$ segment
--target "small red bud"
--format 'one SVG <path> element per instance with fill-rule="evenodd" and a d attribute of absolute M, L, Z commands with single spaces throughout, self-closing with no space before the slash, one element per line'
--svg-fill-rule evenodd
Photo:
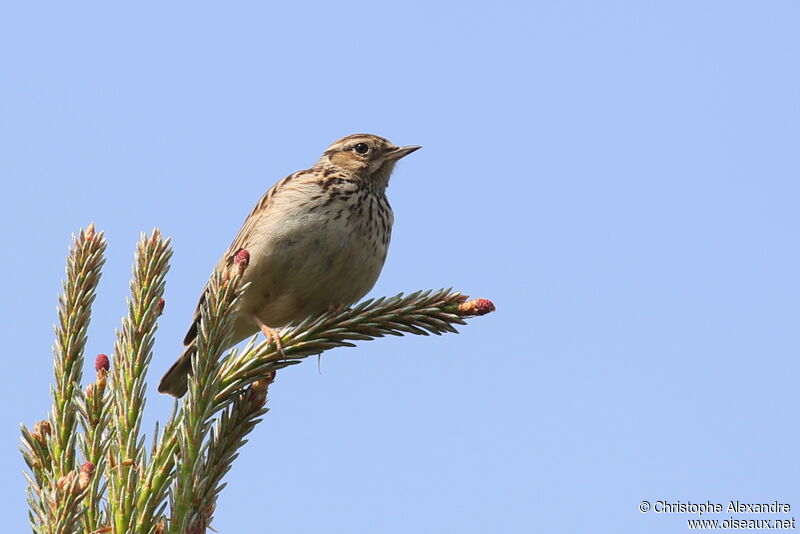
<path fill-rule="evenodd" d="M 85 472 L 90 474 L 94 472 L 95 467 L 93 463 L 91 462 L 85 462 L 81 467 L 81 472 Z"/>
<path fill-rule="evenodd" d="M 95 362 L 95 369 L 98 373 L 102 370 L 107 372 L 110 368 L 110 364 L 109 359 L 106 355 L 101 353 L 97 355 Z"/>
<path fill-rule="evenodd" d="M 461 315 L 474 316 L 480 316 L 495 311 L 495 305 L 488 299 L 479 298 L 462 303 L 457 307 Z"/>
<path fill-rule="evenodd" d="M 158 315 L 159 315 L 163 314 L 165 306 L 165 302 L 164 298 L 160 298 L 158 302 L 157 309 Z"/>
<path fill-rule="evenodd" d="M 240 249 L 236 254 L 234 258 L 235 263 L 246 267 L 250 261 L 250 254 L 248 250 L 244 249 Z"/>

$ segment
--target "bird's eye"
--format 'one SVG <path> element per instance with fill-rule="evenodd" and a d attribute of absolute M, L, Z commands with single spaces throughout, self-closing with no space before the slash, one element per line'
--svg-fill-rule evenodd
<path fill-rule="evenodd" d="M 369 151 L 369 146 L 365 143 L 359 143 L 354 146 L 354 151 L 359 154 L 363 155 L 368 153 Z"/>

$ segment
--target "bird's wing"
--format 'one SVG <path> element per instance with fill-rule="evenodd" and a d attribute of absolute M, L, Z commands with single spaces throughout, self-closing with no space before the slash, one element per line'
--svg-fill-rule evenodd
<path fill-rule="evenodd" d="M 275 184 L 263 195 L 245 220 L 239 232 L 217 265 L 216 269 L 223 269 L 231 265 L 236 254 L 242 249 L 246 249 L 258 223 L 269 208 L 270 203 L 276 192 L 293 179 L 311 171 L 307 170 L 294 173 L 286 177 Z M 197 335 L 200 318 L 200 311 L 206 297 L 208 285 L 206 285 L 199 299 L 191 325 L 183 341 L 185 347 L 193 342 Z"/>

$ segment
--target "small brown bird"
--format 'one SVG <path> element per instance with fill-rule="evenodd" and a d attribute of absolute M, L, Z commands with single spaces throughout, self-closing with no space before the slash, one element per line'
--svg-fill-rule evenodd
<path fill-rule="evenodd" d="M 224 269 L 231 264 L 237 252 L 244 249 L 250 253 L 250 261 L 241 281 L 250 283 L 237 306 L 231 346 L 261 330 L 269 338 L 279 339 L 272 328 L 301 320 L 312 314 L 349 305 L 359 300 L 373 287 L 379 276 L 387 254 L 394 216 L 384 193 L 397 160 L 420 148 L 416 146 L 396 146 L 384 138 L 369 134 L 356 134 L 342 138 L 328 147 L 313 167 L 290 175 L 277 183 L 264 194 L 246 220 L 234 241 L 218 263 L 217 269 Z M 187 349 L 162 378 L 158 390 L 180 398 L 187 390 L 187 378 L 191 368 L 191 356 L 199 322 L 202 295 L 192 324 L 184 340 Z"/>

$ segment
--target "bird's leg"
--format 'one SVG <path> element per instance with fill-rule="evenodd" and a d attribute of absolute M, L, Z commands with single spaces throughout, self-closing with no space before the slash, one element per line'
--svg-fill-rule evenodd
<path fill-rule="evenodd" d="M 284 351 L 280 337 L 279 332 L 263 323 L 263 321 L 255 314 L 250 314 L 256 324 L 269 342 L 274 340 L 278 354 L 285 360 L 288 359 Z"/>

